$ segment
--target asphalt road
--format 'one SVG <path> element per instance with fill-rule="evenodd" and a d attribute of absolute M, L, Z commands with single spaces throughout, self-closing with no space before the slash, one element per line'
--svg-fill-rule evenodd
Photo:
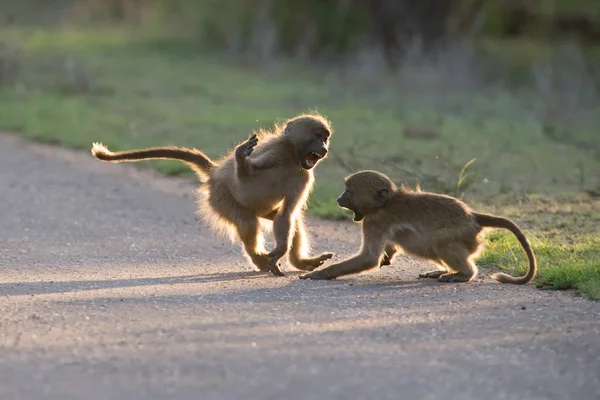
<path fill-rule="evenodd" d="M 11 399 L 379 399 L 600 399 L 600 305 L 567 293 L 498 284 L 485 275 L 472 284 L 443 284 L 415 279 L 427 266 L 400 257 L 393 265 L 369 274 L 327 282 L 298 280 L 298 272 L 289 271 L 283 279 L 253 271 L 242 256 L 239 247 L 217 237 L 194 218 L 193 187 L 188 182 L 163 178 L 134 167 L 99 163 L 89 155 L 25 142 L 0 134 L 0 400 Z M 357 249 L 358 231 L 356 224 L 309 221 L 317 251 L 330 250 L 343 257 Z"/>

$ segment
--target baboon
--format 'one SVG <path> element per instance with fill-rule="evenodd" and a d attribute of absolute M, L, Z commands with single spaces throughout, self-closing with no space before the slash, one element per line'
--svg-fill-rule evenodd
<path fill-rule="evenodd" d="M 112 152 L 100 143 L 93 143 L 92 154 L 100 160 L 112 162 L 135 161 L 153 159 L 170 159 L 182 161 L 194 170 L 202 183 L 198 191 L 198 215 L 218 233 L 228 233 L 231 240 L 240 239 L 246 253 L 255 266 L 262 271 L 271 271 L 274 275 L 283 276 L 277 262 L 287 253 L 290 264 L 299 270 L 311 271 L 332 257 L 333 253 L 325 253 L 315 256 L 309 256 L 309 239 L 305 229 L 303 212 L 314 183 L 314 167 L 327 156 L 332 127 L 329 121 L 322 115 L 314 113 L 301 115 L 291 119 L 269 131 L 261 130 L 253 133 L 248 140 L 237 145 L 234 150 L 217 162 L 198 150 L 178 147 L 157 147 L 128 151 Z M 262 219 L 273 221 L 275 247 L 269 254 L 265 249 L 260 223 Z"/>
<path fill-rule="evenodd" d="M 492 278 L 502 283 L 527 284 L 536 276 L 536 260 L 530 244 L 520 229 L 511 221 L 505 218 L 473 211 L 463 202 L 450 196 L 411 190 L 403 186 L 398 188 L 386 175 L 376 171 L 360 171 L 345 178 L 346 191 L 337 199 L 339 207 L 348 209 L 354 213 L 354 221 L 362 223 L 362 245 L 358 254 L 343 261 L 301 276 L 300 279 L 334 279 L 340 276 L 361 272 L 383 265 L 388 265 L 398 251 L 433 261 L 440 269 L 420 274 L 419 278 L 434 278 L 442 282 L 469 282 L 477 276 L 477 268 L 472 259 L 478 255 L 482 248 L 481 232 L 486 227 L 504 228 L 510 230 L 518 239 L 529 259 L 529 270 L 523 277 L 515 277 L 502 273 L 493 274 Z"/>

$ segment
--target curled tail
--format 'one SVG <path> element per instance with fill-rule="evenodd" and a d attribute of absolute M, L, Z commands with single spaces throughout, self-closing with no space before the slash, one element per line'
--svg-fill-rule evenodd
<path fill-rule="evenodd" d="M 537 270 L 536 259 L 530 244 L 522 231 L 513 222 L 508 219 L 487 214 L 473 213 L 477 222 L 483 227 L 505 228 L 510 231 L 515 235 L 522 246 L 529 260 L 529 270 L 523 277 L 515 277 L 502 273 L 493 274 L 491 277 L 496 280 L 502 283 L 525 284 L 529 283 L 535 277 Z"/>
<path fill-rule="evenodd" d="M 204 176 L 208 176 L 211 171 L 217 166 L 210 158 L 199 150 L 193 149 L 174 147 L 159 147 L 136 150 L 115 152 L 110 151 L 103 145 L 99 143 L 94 143 L 91 151 L 93 156 L 100 160 L 110 162 L 129 162 L 154 159 L 167 159 L 176 160 L 184 162 L 197 173 Z"/>

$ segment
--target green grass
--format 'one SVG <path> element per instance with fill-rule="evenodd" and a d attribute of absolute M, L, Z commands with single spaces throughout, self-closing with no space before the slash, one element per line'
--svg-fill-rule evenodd
<path fill-rule="evenodd" d="M 487 210 L 499 203 L 496 198 L 508 196 L 519 202 L 536 194 L 554 199 L 549 208 L 573 205 L 571 200 L 555 200 L 557 195 L 597 189 L 600 166 L 599 105 L 593 102 L 578 108 L 576 118 L 571 118 L 556 98 L 532 90 L 444 87 L 454 75 L 447 72 L 447 80 L 437 81 L 415 75 L 405 79 L 372 75 L 362 79 L 330 69 L 302 68 L 281 62 L 272 63 L 265 69 L 251 63 L 235 63 L 220 57 L 201 54 L 190 41 L 160 40 L 155 36 L 117 28 L 72 29 L 0 28 L 4 41 L 21 50 L 19 76 L 0 85 L 0 129 L 38 140 L 87 150 L 97 140 L 116 150 L 158 145 L 196 146 L 215 158 L 249 135 L 252 130 L 309 110 L 320 110 L 332 120 L 335 129 L 330 157 L 317 169 L 317 184 L 310 202 L 309 212 L 333 219 L 347 216 L 335 204 L 346 174 L 363 168 L 379 169 L 399 181 L 419 182 L 424 189 L 465 196 L 467 201 L 483 203 Z M 576 245 L 561 236 L 546 236 L 543 219 L 532 220 L 529 232 L 540 258 L 539 285 L 559 288 L 576 287 L 589 298 L 598 298 L 598 243 L 593 226 L 581 227 L 577 211 L 566 216 L 563 223 L 579 232 Z M 510 236 L 494 234 L 482 263 L 510 269 L 523 261 Z M 169 175 L 190 174 L 184 164 L 166 161 L 144 163 Z M 529 212 L 512 212 L 518 221 L 529 219 Z M 433 136 L 406 134 L 421 130 L 433 131 Z M 507 208 L 505 203 L 497 211 L 504 215 Z"/>
<path fill-rule="evenodd" d="M 533 243 L 533 248 L 538 262 L 539 274 L 535 282 L 538 287 L 560 290 L 576 288 L 584 297 L 595 300 L 600 300 L 600 239 L 588 237 L 573 245 L 545 239 L 536 238 Z M 515 274 L 524 274 L 527 264 L 526 257 L 521 255 L 522 251 L 512 235 L 502 232 L 495 232 L 488 236 L 489 241 L 488 247 L 480 259 L 479 264 L 484 267 L 492 267 Z"/>

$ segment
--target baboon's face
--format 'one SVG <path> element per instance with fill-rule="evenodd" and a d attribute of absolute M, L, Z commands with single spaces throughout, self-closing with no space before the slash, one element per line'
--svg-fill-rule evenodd
<path fill-rule="evenodd" d="M 354 216 L 354 221 L 359 222 L 364 218 L 364 214 L 360 212 L 358 208 L 354 203 L 352 193 L 346 186 L 346 190 L 337 198 L 337 202 L 339 207 L 347 209 L 353 212 Z"/>
<path fill-rule="evenodd" d="M 379 208 L 383 207 L 395 190 L 395 186 L 392 181 L 384 175 L 380 173 L 372 171 L 361 171 L 346 178 L 345 183 L 346 189 L 343 194 L 338 197 L 337 202 L 340 207 L 348 209 L 354 213 L 354 221 L 358 222 L 363 220 L 368 214 Z"/>
<path fill-rule="evenodd" d="M 290 138 L 293 142 L 296 148 L 297 156 L 300 164 L 303 169 L 310 170 L 316 166 L 319 162 L 327 156 L 329 144 L 329 140 L 331 133 L 328 127 L 319 121 L 308 117 L 290 121 L 287 126 L 284 135 Z"/>
<path fill-rule="evenodd" d="M 309 170 L 316 166 L 316 164 L 327 156 L 328 151 L 330 134 L 327 130 L 321 129 L 315 129 L 311 131 L 312 137 L 305 148 L 301 157 L 300 158 L 302 168 Z"/>

